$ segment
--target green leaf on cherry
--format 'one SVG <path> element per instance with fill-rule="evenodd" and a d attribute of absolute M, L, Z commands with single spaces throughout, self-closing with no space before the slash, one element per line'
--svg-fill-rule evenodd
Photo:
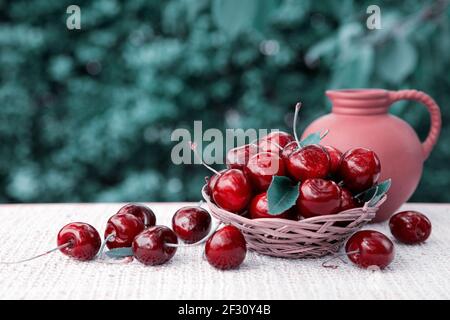
<path fill-rule="evenodd" d="M 356 194 L 356 198 L 357 198 L 364 203 L 369 202 L 369 206 L 375 206 L 387 192 L 389 189 L 392 183 L 391 179 L 389 179 L 384 181 L 357 195 Z"/>
<path fill-rule="evenodd" d="M 299 195 L 299 184 L 293 184 L 289 178 L 285 177 L 277 176 L 273 176 L 272 181 L 267 192 L 268 205 L 269 209 L 269 214 L 276 215 L 284 212 L 294 206 Z"/>
<path fill-rule="evenodd" d="M 310 134 L 301 141 L 300 142 L 300 147 L 303 147 L 314 144 L 319 144 L 324 137 L 328 134 L 328 131 L 323 132 L 325 133 L 318 132 L 312 133 Z"/>
<path fill-rule="evenodd" d="M 115 248 L 110 250 L 105 253 L 108 257 L 113 258 L 122 258 L 126 257 L 133 256 L 133 252 L 131 247 L 125 247 L 123 248 Z"/>

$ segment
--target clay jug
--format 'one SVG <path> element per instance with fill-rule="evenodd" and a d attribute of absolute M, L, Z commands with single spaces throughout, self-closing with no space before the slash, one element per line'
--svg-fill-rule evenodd
<path fill-rule="evenodd" d="M 378 222 L 386 220 L 404 203 L 409 199 L 416 189 L 422 174 L 423 165 L 438 139 L 441 127 L 441 116 L 439 107 L 432 98 L 422 92 L 413 90 L 390 91 L 379 89 L 354 89 L 350 90 L 330 90 L 325 93 L 332 102 L 332 112 L 314 121 L 303 133 L 303 137 L 311 133 L 329 129 L 330 133 L 325 137 L 322 143 L 334 146 L 344 152 L 352 147 L 364 147 L 374 150 L 379 156 L 382 166 L 380 181 L 391 177 L 392 183 L 386 203 L 381 207 L 374 221 Z M 395 102 L 403 99 L 418 101 L 427 107 L 431 117 L 431 126 L 429 134 L 425 141 L 421 143 L 417 135 L 408 123 L 389 113 L 390 106 Z"/>

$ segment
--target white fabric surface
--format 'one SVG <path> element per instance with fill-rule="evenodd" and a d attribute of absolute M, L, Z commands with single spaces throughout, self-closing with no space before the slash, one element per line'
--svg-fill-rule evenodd
<path fill-rule="evenodd" d="M 39 259 L 19 265 L 0 265 L 0 299 L 439 299 L 450 299 L 450 205 L 410 204 L 404 208 L 413 208 L 426 214 L 433 222 L 433 232 L 426 244 L 415 246 L 402 245 L 396 242 L 396 259 L 387 270 L 375 272 L 360 269 L 352 265 L 336 261 L 339 266 L 336 270 L 322 268 L 322 260 L 287 260 L 262 256 L 249 251 L 245 262 L 239 270 L 222 272 L 214 269 L 202 258 L 203 246 L 192 248 L 180 248 L 169 264 L 156 267 L 146 267 L 135 261 L 130 264 L 112 265 L 96 262 L 76 262 L 57 252 Z M 55 204 L 51 205 L 0 205 L 0 261 L 16 260 L 40 253 L 54 247 L 59 229 L 68 222 L 79 221 L 91 223 L 102 235 L 107 218 L 120 208 L 121 204 Z M 168 225 L 175 210 L 184 204 L 149 204 L 157 214 L 158 223 Z M 367 226 L 368 228 L 380 230 L 390 236 L 386 223 Z"/>

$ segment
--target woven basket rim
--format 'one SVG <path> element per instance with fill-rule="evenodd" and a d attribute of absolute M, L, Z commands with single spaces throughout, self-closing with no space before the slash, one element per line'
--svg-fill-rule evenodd
<path fill-rule="evenodd" d="M 206 185 L 202 189 L 202 194 L 213 217 L 225 224 L 234 226 L 240 230 L 246 239 L 248 248 L 261 254 L 283 258 L 316 258 L 338 252 L 348 237 L 374 218 L 379 207 L 388 197 L 384 195 L 378 202 L 372 206 L 367 203 L 362 207 L 353 208 L 336 214 L 319 216 L 300 220 L 293 220 L 277 218 L 266 218 L 250 219 L 223 209 L 217 206 L 206 192 Z M 349 222 L 341 224 L 334 222 Z"/>
<path fill-rule="evenodd" d="M 309 224 L 313 224 L 332 220 L 341 221 L 348 215 L 349 221 L 354 220 L 355 209 L 359 209 L 362 213 L 376 213 L 377 209 L 387 200 L 387 195 L 385 195 L 373 206 L 369 206 L 369 202 L 366 202 L 363 207 L 355 208 L 347 210 L 342 211 L 335 214 L 328 215 L 324 215 L 297 220 L 292 220 L 280 218 L 264 218 L 250 219 L 244 216 L 226 210 L 217 206 L 212 200 L 210 196 L 206 193 L 206 189 L 207 185 L 205 184 L 202 188 L 202 196 L 209 206 L 213 206 L 219 210 L 223 212 L 233 216 L 233 219 L 238 220 L 239 223 L 251 226 L 257 226 L 260 222 L 269 223 L 273 223 L 274 225 L 278 225 L 282 224 L 286 226 L 298 227 L 299 226 L 305 226 Z"/>

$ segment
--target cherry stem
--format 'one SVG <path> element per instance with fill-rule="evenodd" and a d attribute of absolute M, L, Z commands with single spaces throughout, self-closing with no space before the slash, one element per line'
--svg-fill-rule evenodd
<path fill-rule="evenodd" d="M 336 265 L 329 265 L 328 263 L 338 258 L 345 263 L 346 263 L 344 260 L 340 259 L 343 255 L 344 256 L 351 254 L 359 253 L 361 251 L 357 250 L 355 250 L 353 251 L 347 252 L 339 254 L 336 254 L 332 257 L 328 259 L 322 263 L 322 267 L 334 269 L 336 269 L 339 267 Z"/>
<path fill-rule="evenodd" d="M 296 140 L 298 145 L 300 146 L 300 141 L 297 134 L 297 130 L 296 130 L 299 113 L 300 110 L 302 106 L 302 103 L 300 102 L 298 102 L 295 107 L 294 119 L 293 120 L 293 131 L 295 139 Z"/>
<path fill-rule="evenodd" d="M 102 260 L 104 252 L 107 242 L 111 241 L 115 236 L 115 233 L 111 233 L 113 234 L 109 234 L 104 240 L 98 252 L 97 257 Z"/>
<path fill-rule="evenodd" d="M 325 130 L 321 135 L 320 138 L 321 140 L 325 138 L 328 134 L 329 133 L 329 129 Z"/>
<path fill-rule="evenodd" d="M 189 143 L 190 147 L 193 152 L 194 156 L 199 160 L 201 164 L 207 168 L 207 169 L 220 176 L 220 173 L 216 170 L 214 169 L 210 166 L 205 163 L 198 153 L 197 149 L 197 145 L 195 143 L 191 142 Z"/>
<path fill-rule="evenodd" d="M 46 252 L 29 258 L 21 260 L 8 262 L 0 262 L 0 264 L 4 264 L 8 265 L 13 264 L 18 264 L 30 261 L 44 256 L 56 251 L 61 250 L 72 245 L 72 241 L 70 241 L 50 250 Z"/>
<path fill-rule="evenodd" d="M 197 242 L 190 244 L 186 244 L 180 243 L 182 244 L 174 243 L 166 243 L 164 244 L 168 247 L 180 248 L 178 247 L 194 247 L 199 245 L 207 241 L 217 230 L 222 223 L 223 222 L 219 222 L 215 227 L 211 229 L 207 236 Z"/>

